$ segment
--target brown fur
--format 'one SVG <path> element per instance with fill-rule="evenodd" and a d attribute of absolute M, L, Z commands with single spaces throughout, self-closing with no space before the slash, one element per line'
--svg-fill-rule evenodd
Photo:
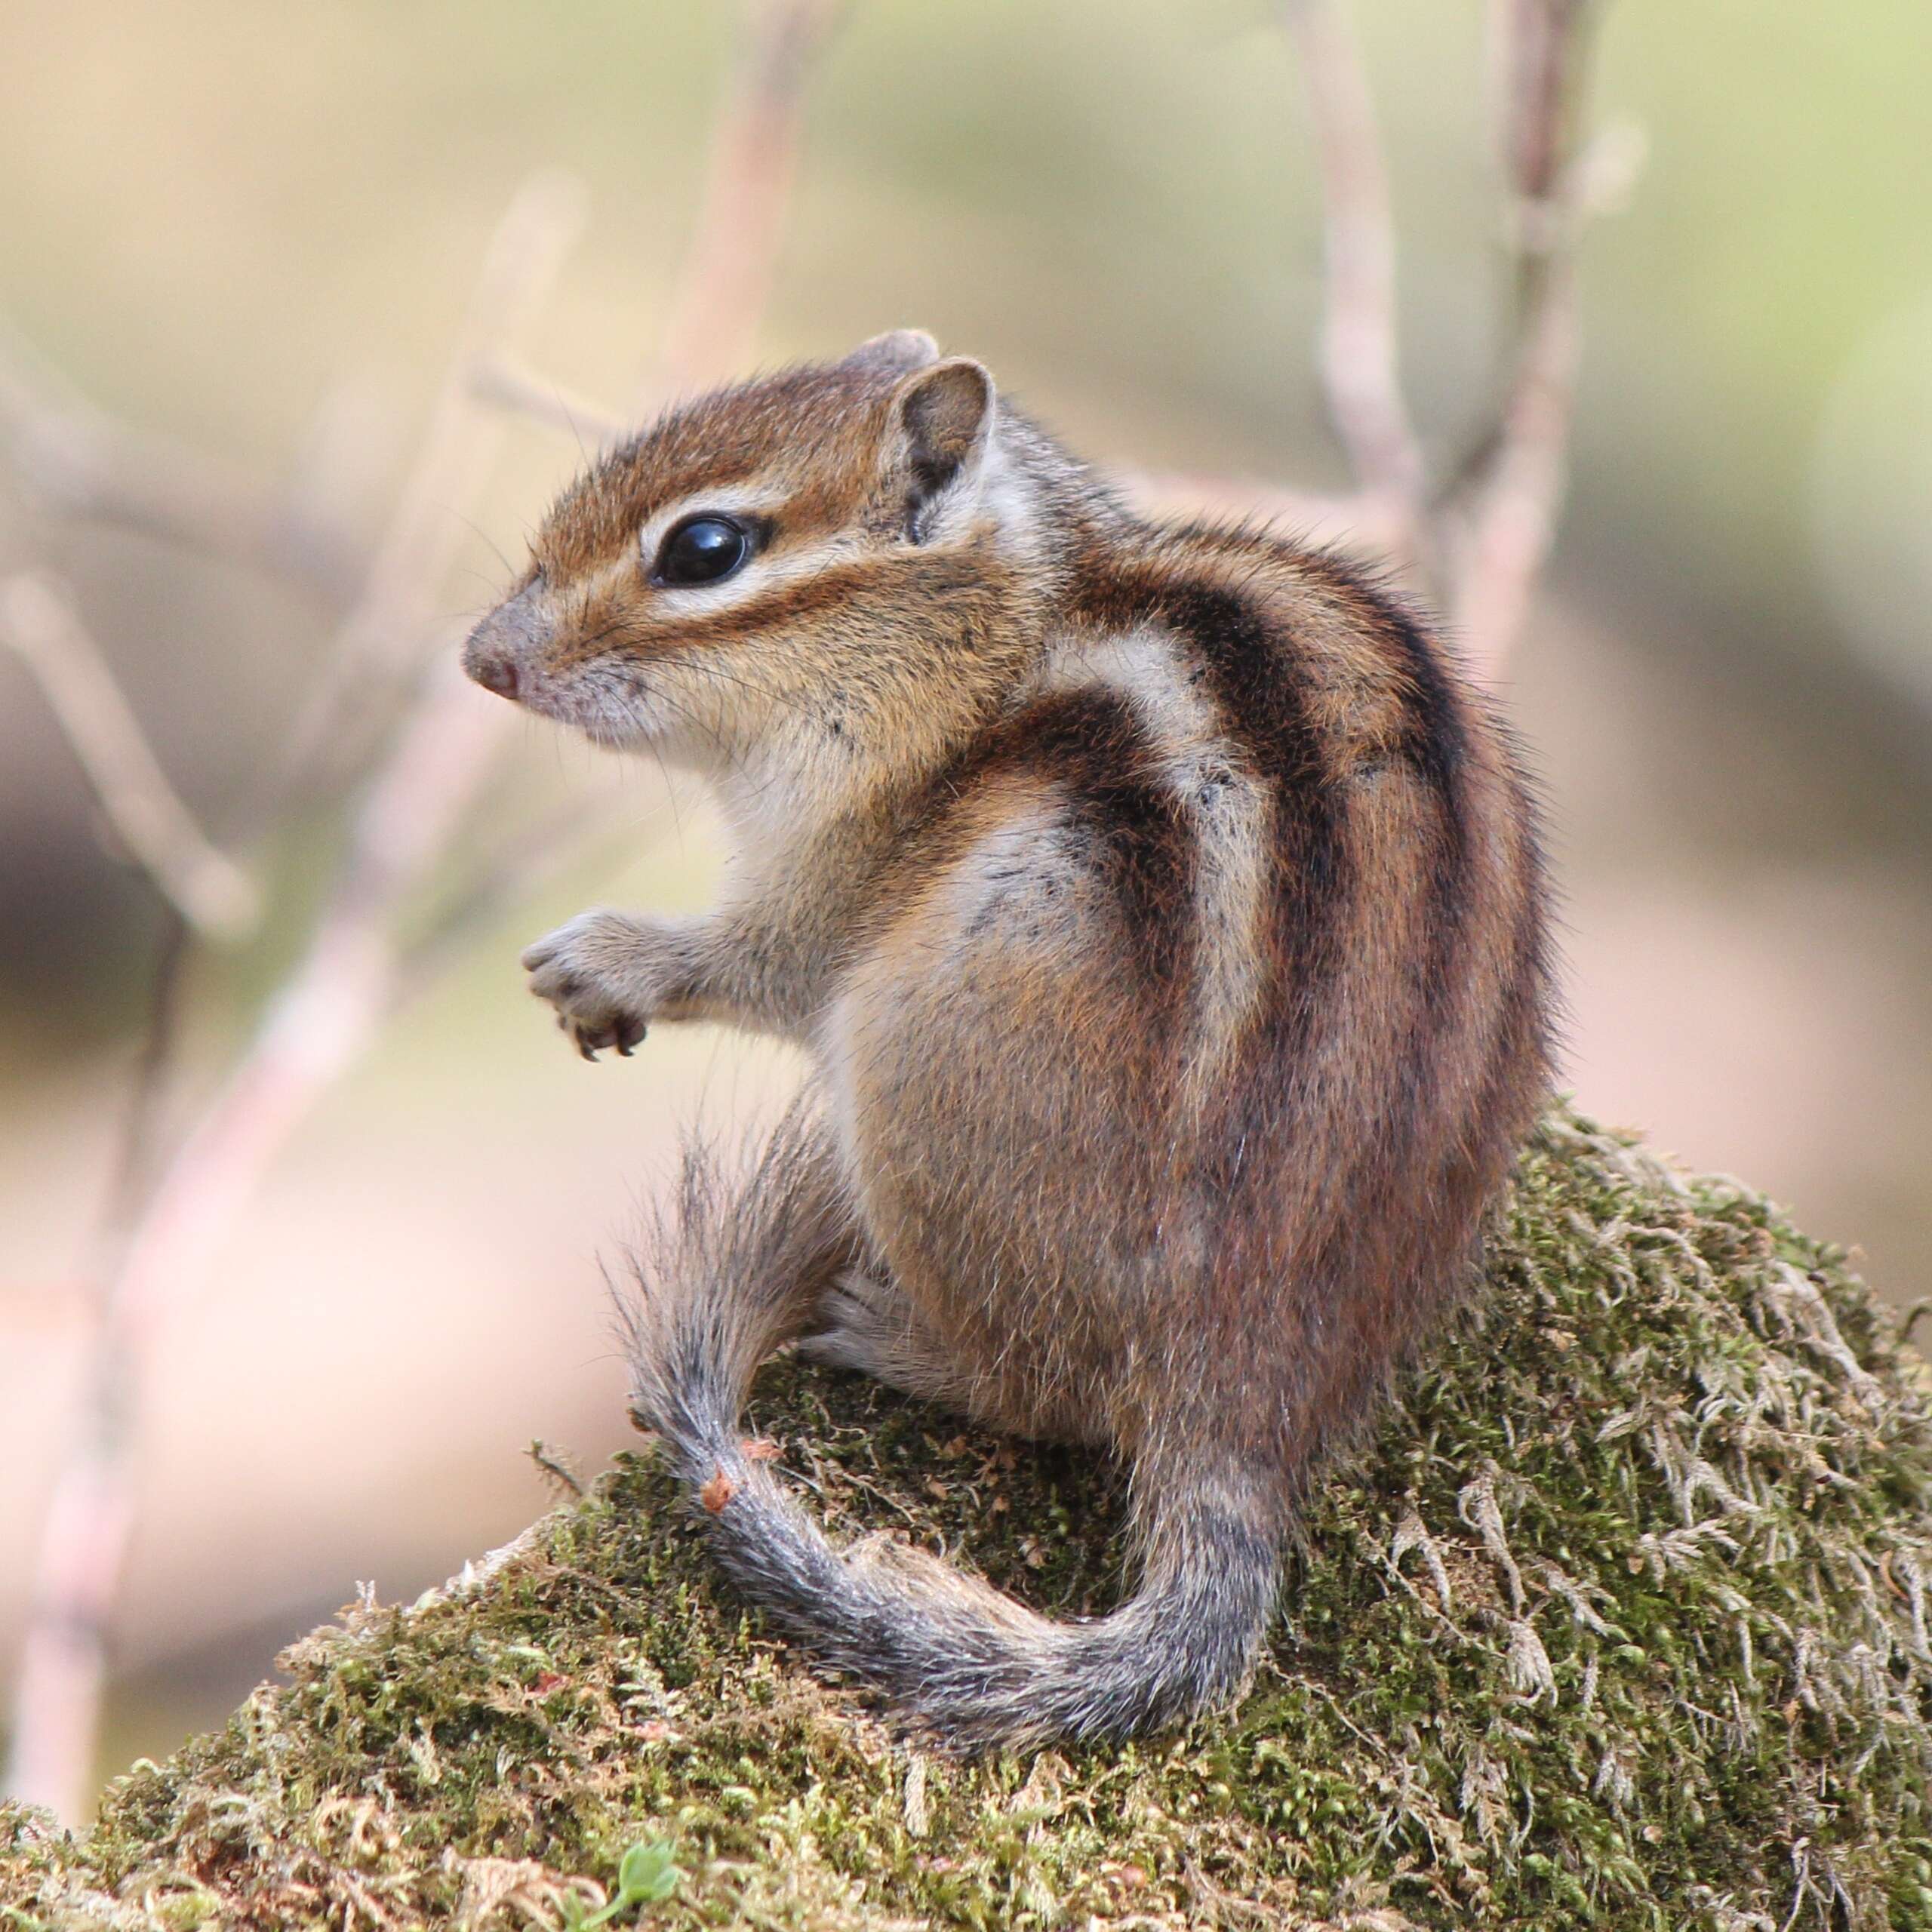
<path fill-rule="evenodd" d="M 814 1100 L 737 1192 L 691 1196 L 737 1229 L 686 1226 L 634 1315 L 639 1407 L 718 1504 L 713 1531 L 740 1582 L 843 1668 L 881 1682 L 910 1715 L 965 1743 L 1134 1729 L 1226 1694 L 1254 1650 L 1297 1486 L 1467 1281 L 1480 1223 L 1545 1088 L 1549 994 L 1541 872 L 1529 801 L 1506 736 L 1419 619 L 1354 567 L 1255 531 L 1142 524 L 965 364 L 906 334 L 694 403 L 605 459 L 564 497 L 534 544 L 536 573 L 471 641 L 472 672 L 608 744 L 645 743 L 707 772 L 742 842 L 724 903 L 709 919 L 676 923 L 590 913 L 531 949 L 531 979 L 592 1055 L 663 1018 L 710 1017 L 789 1035 L 814 1057 Z M 1014 1431 L 1103 1444 L 1134 1463 L 1143 1594 L 1084 1631 L 1041 1623 L 949 1573 L 830 1551 L 731 1434 L 742 1385 L 774 1341 L 818 1323 L 807 1346 Z M 667 589 L 652 580 L 653 548 L 685 514 L 724 508 L 755 534 L 752 561 L 718 586 Z M 817 1202 L 807 1242 L 772 1203 Z"/>

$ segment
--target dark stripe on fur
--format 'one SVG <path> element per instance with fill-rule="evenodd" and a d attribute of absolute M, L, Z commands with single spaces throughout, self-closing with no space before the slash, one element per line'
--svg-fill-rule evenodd
<path fill-rule="evenodd" d="M 1180 997 L 1190 970 L 1192 836 L 1182 804 L 1164 780 L 1158 753 L 1124 698 L 1102 689 L 1081 689 L 1040 699 L 989 727 L 929 785 L 912 816 L 924 823 L 924 835 L 912 835 L 903 862 L 924 872 L 937 865 L 953 836 L 949 808 L 987 780 L 1001 776 L 1037 775 L 1065 800 L 1070 823 L 1089 841 L 1087 856 L 1121 909 L 1121 936 L 1148 992 L 1164 1004 Z"/>
<path fill-rule="evenodd" d="M 1361 628 L 1397 660 L 1403 673 L 1407 728 L 1395 752 L 1426 786 L 1435 811 L 1429 921 L 1433 940 L 1426 962 L 1418 962 L 1423 999 L 1432 1023 L 1441 1026 L 1459 974 L 1460 957 L 1469 915 L 1469 814 L 1465 780 L 1470 732 L 1467 694 L 1450 675 L 1440 641 L 1431 636 L 1401 600 L 1385 592 L 1370 575 L 1329 552 L 1309 558 L 1309 568 L 1358 613 Z"/>
<path fill-rule="evenodd" d="M 1107 632 L 1158 622 L 1199 664 L 1230 737 L 1247 747 L 1273 789 L 1278 819 L 1270 952 L 1276 984 L 1222 1124 L 1206 1137 L 1196 1186 L 1218 1235 L 1197 1317 L 1200 1430 L 1247 1456 L 1273 1460 L 1285 1489 L 1297 1487 L 1326 1441 L 1353 1427 L 1387 1370 L 1467 1281 L 1481 1207 L 1498 1182 L 1541 1086 L 1543 1052 L 1500 1014 L 1472 1011 L 1463 995 L 1468 949 L 1537 921 L 1534 901 L 1478 878 L 1469 843 L 1471 701 L 1417 620 L 1346 565 L 1257 543 L 1254 572 L 1237 586 L 1215 574 L 1178 575 L 1164 557 L 1127 572 L 1097 568 L 1075 592 L 1080 616 Z M 1357 895 L 1380 889 L 1356 782 L 1372 783 L 1377 756 L 1408 772 L 1410 830 L 1426 854 L 1426 907 L 1407 955 L 1373 977 L 1358 952 Z M 1291 629 L 1298 582 L 1397 671 L 1404 728 L 1364 759 L 1339 730 L 1318 723 L 1311 681 L 1335 672 L 1313 655 L 1329 646 Z M 1260 1281 L 1282 1283 L 1273 1355 L 1281 1370 L 1259 1391 L 1244 1377 L 1240 1326 Z M 1329 1047 L 1366 1028 L 1388 1042 L 1375 1084 L 1342 1083 L 1326 1070 Z M 1533 1024 L 1543 998 L 1540 953 L 1520 969 L 1509 1004 Z M 1312 1172 L 1328 1184 L 1297 1195 L 1281 1177 Z"/>

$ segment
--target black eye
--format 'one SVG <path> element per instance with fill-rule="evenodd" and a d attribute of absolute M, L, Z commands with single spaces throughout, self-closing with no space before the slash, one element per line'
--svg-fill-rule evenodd
<path fill-rule="evenodd" d="M 745 529 L 733 520 L 715 515 L 699 515 L 685 520 L 669 534 L 660 551 L 655 574 L 656 582 L 669 586 L 700 586 L 718 582 L 739 568 L 751 554 L 752 542 Z"/>

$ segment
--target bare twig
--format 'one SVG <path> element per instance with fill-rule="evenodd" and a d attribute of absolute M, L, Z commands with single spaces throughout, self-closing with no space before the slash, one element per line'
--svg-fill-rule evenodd
<path fill-rule="evenodd" d="M 1574 128 L 1591 14 L 1587 0 L 1497 0 L 1492 15 L 1503 94 L 1497 114 L 1513 204 L 1513 279 L 1516 309 L 1502 395 L 1492 423 L 1445 498 L 1439 517 L 1450 556 L 1450 608 L 1454 625 L 1481 665 L 1494 672 L 1515 645 L 1549 551 L 1565 484 L 1579 352 L 1576 253 L 1587 218 L 1621 198 L 1641 159 L 1641 143 L 1629 129 L 1614 129 L 1580 155 Z"/>
<path fill-rule="evenodd" d="M 842 0 L 758 0 L 728 103 L 716 126 L 707 183 L 698 205 L 690 254 L 661 338 L 659 360 L 640 396 L 638 414 L 657 406 L 669 391 L 738 371 L 749 359 L 755 325 L 766 305 L 798 158 L 803 95 L 812 63 L 843 10 Z"/>
<path fill-rule="evenodd" d="M 300 487 L 269 487 L 246 466 L 122 424 L 57 376 L 13 328 L 0 321 L 0 432 L 14 473 L 45 502 L 65 512 L 117 524 L 251 568 L 265 568 L 289 577 L 334 603 L 349 595 L 355 578 L 354 548 L 345 530 Z"/>
<path fill-rule="evenodd" d="M 1534 589 L 1549 551 L 1567 473 L 1566 459 L 1579 349 L 1574 263 L 1553 260 L 1542 276 L 1531 324 L 1518 345 L 1515 370 L 1485 457 L 1444 517 L 1451 524 L 1451 614 L 1454 626 L 1482 666 L 1492 672 L 1500 666 L 1520 633 Z"/>
<path fill-rule="evenodd" d="M 251 930 L 260 912 L 257 888 L 238 866 L 208 841 L 163 774 L 131 708 L 69 598 L 45 577 L 23 572 L 0 583 L 0 637 L 33 677 L 87 775 L 103 816 L 131 858 L 195 929 L 213 940 L 230 940 Z"/>
<path fill-rule="evenodd" d="M 127 1425 L 125 1361 L 119 1351 L 106 1345 L 109 1290 L 128 1249 L 157 1141 L 161 1104 L 174 1050 L 189 926 L 171 903 L 163 907 L 151 1006 L 94 1255 L 84 1281 L 61 1299 L 95 1328 L 85 1399 L 78 1411 L 88 1435 L 83 1451 L 72 1456 L 44 1524 L 40 1580 L 43 1587 L 75 1580 L 66 1604 L 92 1613 L 77 1617 L 31 1616 L 14 1718 L 17 1744 L 8 1775 L 23 1790 L 78 1792 L 89 1767 L 78 1758 L 97 1736 L 106 1674 L 103 1638 L 106 1602 L 88 1597 L 90 1579 L 110 1587 L 115 1566 L 100 1561 L 127 1533 L 125 1487 L 97 1480 L 122 1451 Z"/>
<path fill-rule="evenodd" d="M 479 400 L 578 438 L 589 445 L 605 445 L 622 436 L 625 426 L 616 414 L 540 376 L 505 352 L 480 361 L 471 371 L 472 390 Z"/>
<path fill-rule="evenodd" d="M 146 1020 L 129 1094 L 119 1147 L 102 1216 L 99 1253 L 88 1275 L 98 1298 L 112 1276 L 152 1182 L 152 1169 L 161 1140 L 163 1105 L 179 1034 L 185 970 L 190 955 L 190 928 L 172 904 L 162 906 Z"/>
<path fill-rule="evenodd" d="M 106 1635 L 134 1521 L 134 1397 L 158 1330 L 192 1303 L 238 1211 L 300 1118 L 372 1036 L 402 988 L 401 914 L 446 852 L 515 714 L 462 685 L 453 663 L 439 663 L 422 686 L 360 808 L 340 872 L 302 959 L 269 1006 L 238 1067 L 168 1164 L 100 1295 L 88 1392 L 44 1524 L 21 1666 L 5 1789 L 72 1818 L 87 1788 L 106 1669 Z M 547 191 L 498 232 L 492 302 L 478 297 L 410 487 L 343 638 L 343 659 L 389 664 L 428 629 L 429 600 L 446 564 L 450 501 L 477 486 L 470 471 L 491 447 L 463 422 L 478 368 L 494 358 L 504 316 L 546 277 L 565 214 Z M 759 245 L 748 253 L 739 237 L 730 274 L 700 245 L 675 310 L 746 340 L 754 318 L 731 307 L 762 294 L 780 230 L 777 206 L 790 178 L 801 65 L 823 24 L 823 8 L 791 2 L 770 5 L 761 20 L 771 45 L 752 61 L 752 97 L 781 115 L 777 137 L 734 137 L 746 149 L 762 145 L 757 168 L 737 168 L 741 214 Z M 682 377 L 694 351 L 667 348 L 662 365 Z M 487 902 L 494 888 L 488 881 L 459 906 Z M 534 248 L 538 269 L 507 258 Z"/>
<path fill-rule="evenodd" d="M 272 1002 L 243 1062 L 168 1165 L 99 1296 L 88 1386 L 44 1524 L 22 1657 L 6 1789 L 71 1817 L 87 1787 L 106 1675 L 107 1629 L 134 1521 L 133 1397 L 159 1326 L 202 1287 L 212 1254 L 288 1134 L 356 1051 L 388 1007 L 395 912 L 441 854 L 507 728 L 509 714 L 461 686 L 453 666 L 444 666 L 419 697 L 362 807 L 341 872 L 304 958 Z M 453 362 L 426 439 L 361 595 L 343 629 L 337 675 L 352 657 L 380 682 L 371 654 L 395 651 L 398 632 L 420 638 L 453 549 L 441 521 L 449 491 L 482 487 L 465 464 L 487 465 L 489 439 L 472 438 L 455 416 L 469 410 L 468 372 L 497 301 L 521 311 L 521 292 L 553 275 L 570 222 L 571 189 L 545 177 L 523 189 L 499 228 L 471 316 L 470 346 Z M 525 248 L 535 251 L 534 264 L 505 259 Z"/>
<path fill-rule="evenodd" d="M 497 417 L 474 407 L 473 375 L 509 343 L 548 292 L 583 223 L 584 195 L 575 177 L 552 170 L 534 174 L 518 189 L 493 232 L 423 438 L 354 605 L 343 620 L 320 678 L 302 711 L 286 764 L 299 780 L 318 763 L 337 771 L 367 735 L 369 721 L 389 715 L 399 683 L 408 683 L 414 656 L 435 628 L 438 598 L 500 449 L 503 426 Z"/>
<path fill-rule="evenodd" d="M 527 1451 L 531 1462 L 556 1494 L 581 1500 L 588 1494 L 585 1482 L 567 1453 L 552 1448 L 540 1439 L 532 1440 Z"/>
<path fill-rule="evenodd" d="M 243 1201 L 308 1106 L 350 1063 L 385 1009 L 396 954 L 395 917 L 447 849 L 513 718 L 507 707 L 491 705 L 462 682 L 454 664 L 439 662 L 358 813 L 342 869 L 303 959 L 269 1005 L 241 1066 L 181 1149 L 146 1211 L 115 1291 L 117 1315 L 133 1353 L 144 1354 L 156 1321 L 196 1285 Z"/>
<path fill-rule="evenodd" d="M 179 1149 L 134 1227 L 100 1298 L 88 1390 L 75 1435 L 54 1487 L 34 1567 L 35 1589 L 22 1654 L 6 1789 L 71 1818 L 88 1785 L 106 1667 L 106 1633 L 135 1518 L 133 1403 L 158 1327 L 180 1314 L 205 1284 L 210 1263 L 242 1206 L 309 1107 L 348 1064 L 386 1008 L 394 956 L 392 916 L 441 851 L 500 740 L 509 714 L 459 685 L 454 666 L 441 668 L 360 814 L 346 865 L 304 959 L 272 1004 L 242 1065 Z"/>
<path fill-rule="evenodd" d="M 392 993 L 398 1006 L 438 982 L 478 936 L 574 864 L 634 829 L 620 819 L 611 799 L 601 798 L 558 812 L 514 844 L 477 876 L 466 881 L 408 946 L 399 959 Z"/>
<path fill-rule="evenodd" d="M 134 1400 L 158 1327 L 200 1284 L 217 1244 L 285 1139 L 387 1010 L 395 910 L 438 858 L 506 729 L 508 715 L 476 701 L 448 669 L 417 704 L 365 803 L 339 883 L 304 958 L 267 1014 L 248 1056 L 175 1155 L 112 1255 L 97 1294 L 91 1361 L 72 1441 L 45 1512 L 18 1682 L 5 1789 L 72 1817 L 87 1789 L 106 1674 L 106 1636 L 135 1517 Z M 424 445 L 341 635 L 328 678 L 309 712 L 309 729 L 321 735 L 355 675 L 372 697 L 394 688 L 394 658 L 423 635 L 462 525 L 454 499 L 484 487 L 497 432 L 472 432 L 469 365 L 525 313 L 554 275 L 575 224 L 574 189 L 558 178 L 537 178 L 523 189 L 500 225 Z M 142 742 L 116 692 L 114 714 L 95 701 L 89 715 L 114 715 L 134 745 Z M 125 774 L 131 763 L 123 743 L 106 768 Z"/>
<path fill-rule="evenodd" d="M 1321 370 L 1331 414 L 1364 490 L 1387 499 L 1389 515 L 1406 527 L 1403 550 L 1412 550 L 1424 478 L 1424 462 L 1401 384 L 1395 284 L 1395 232 L 1374 106 L 1352 33 L 1337 0 L 1281 0 L 1284 20 L 1297 46 L 1321 171 L 1324 217 L 1324 300 Z"/>
<path fill-rule="evenodd" d="M 1549 202 L 1568 165 L 1581 82 L 1582 43 L 1592 0 L 1491 0 L 1487 19 L 1495 122 L 1503 175 L 1526 208 Z"/>
<path fill-rule="evenodd" d="M 1424 575 L 1480 668 L 1494 675 L 1518 635 L 1549 549 L 1563 490 L 1577 362 L 1575 245 L 1583 217 L 1620 192 L 1635 165 L 1637 148 L 1627 134 L 1607 138 L 1579 158 L 1575 132 L 1592 0 L 1491 0 L 1491 63 L 1496 78 L 1495 125 L 1511 202 L 1513 318 L 1497 402 L 1470 456 L 1432 496 L 1398 377 L 1393 223 L 1372 100 L 1338 0 L 1281 0 L 1284 19 L 1297 48 L 1321 161 L 1327 266 L 1322 376 L 1331 412 L 1365 494 L 1389 506 L 1388 549 Z"/>

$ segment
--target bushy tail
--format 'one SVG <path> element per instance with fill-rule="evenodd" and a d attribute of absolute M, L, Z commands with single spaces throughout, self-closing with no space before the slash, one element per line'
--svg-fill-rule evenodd
<path fill-rule="evenodd" d="M 625 1301 L 635 1420 L 662 1437 L 679 1477 L 696 1491 L 722 1567 L 744 1595 L 834 1669 L 876 1687 L 916 1727 L 960 1749 L 1040 1746 L 1060 1739 L 1117 1738 L 1182 1718 L 1229 1696 L 1244 1679 L 1265 1632 L 1277 1590 L 1280 1543 L 1266 1485 L 1197 1466 L 1163 1483 L 1145 1467 L 1137 1472 L 1144 1555 L 1139 1593 L 1110 1614 L 1087 1622 L 1054 1623 L 922 1552 L 878 1539 L 841 1551 L 798 1505 L 768 1467 L 746 1455 L 737 1422 L 750 1377 L 774 1347 L 808 1322 L 840 1232 L 840 1197 L 806 1128 L 795 1118 L 770 1143 L 746 1183 L 728 1186 L 704 1156 L 688 1156 L 677 1217 L 636 1268 L 638 1292 Z"/>

